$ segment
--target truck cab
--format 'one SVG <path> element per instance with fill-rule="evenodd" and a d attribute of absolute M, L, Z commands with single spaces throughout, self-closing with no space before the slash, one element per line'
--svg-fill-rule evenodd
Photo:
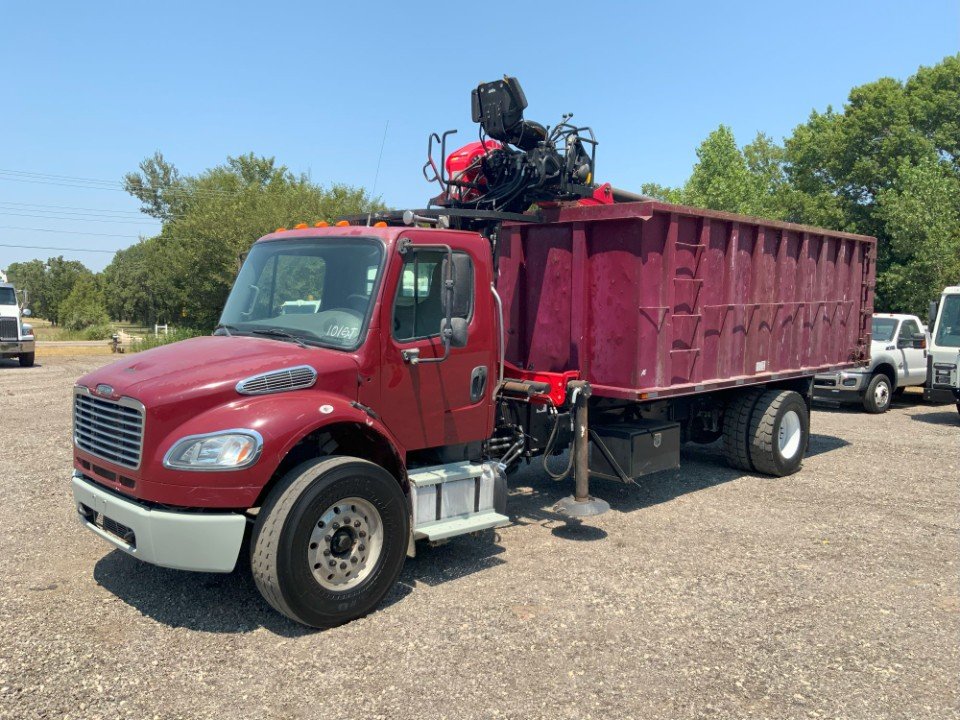
<path fill-rule="evenodd" d="M 924 385 L 927 378 L 927 336 L 918 317 L 910 314 L 874 313 L 872 322 L 870 354 L 870 363 L 865 367 L 815 375 L 814 384 L 815 397 L 822 399 L 858 403 L 869 413 L 882 413 L 888 410 L 894 397 L 902 393 L 907 387 Z"/>
<path fill-rule="evenodd" d="M 935 312 L 931 314 L 931 339 L 928 360 L 928 380 L 924 394 L 928 401 L 940 403 L 955 402 L 960 413 L 960 337 L 960 336 L 960 285 L 944 288 Z"/>
<path fill-rule="evenodd" d="M 7 358 L 17 357 L 22 367 L 30 367 L 34 365 L 35 359 L 35 340 L 33 330 L 30 324 L 23 322 L 23 317 L 29 317 L 31 313 L 28 308 L 22 308 L 14 286 L 7 282 L 0 282 L 0 357 Z"/>

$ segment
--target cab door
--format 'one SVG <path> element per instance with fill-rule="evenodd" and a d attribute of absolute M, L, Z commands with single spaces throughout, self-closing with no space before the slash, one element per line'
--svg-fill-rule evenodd
<path fill-rule="evenodd" d="M 906 319 L 901 323 L 897 339 L 897 346 L 903 365 L 901 372 L 903 379 L 902 385 L 919 385 L 925 382 L 927 373 L 926 350 L 913 347 L 914 336 L 922 332 L 917 320 Z"/>
<path fill-rule="evenodd" d="M 488 438 L 492 430 L 493 415 L 491 398 L 496 370 L 496 357 L 492 331 L 493 315 L 490 292 L 489 244 L 474 234 L 411 230 L 405 253 L 391 259 L 391 269 L 381 304 L 382 358 L 381 416 L 386 425 L 408 451 L 474 442 Z M 445 354 L 441 336 L 441 322 L 445 319 L 444 276 L 447 253 L 440 243 L 449 245 L 467 271 L 458 277 L 456 291 L 460 299 L 466 298 L 452 315 L 468 321 L 467 343 L 462 347 L 452 347 L 445 360 L 434 362 Z"/>

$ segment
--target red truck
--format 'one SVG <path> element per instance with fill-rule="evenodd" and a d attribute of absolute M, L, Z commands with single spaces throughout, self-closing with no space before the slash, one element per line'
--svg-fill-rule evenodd
<path fill-rule="evenodd" d="M 520 461 L 538 459 L 553 478 L 573 477 L 574 492 L 556 508 L 574 521 L 609 509 L 590 493 L 590 477 L 629 482 L 679 464 L 680 444 L 722 441 L 724 457 L 733 467 L 782 477 L 798 470 L 808 444 L 813 375 L 861 365 L 868 357 L 875 251 L 873 238 L 656 202 L 593 183 L 593 134 L 564 120 L 552 131 L 522 118 L 526 101 L 516 81 L 509 77 L 474 90 L 473 113 L 486 139 L 446 155 L 446 135 L 430 137 L 442 145 L 442 171 L 431 158 L 424 173 L 442 187 L 427 209 L 277 230 L 255 242 L 243 265 L 214 334 L 125 357 L 78 380 L 74 397 L 74 499 L 82 524 L 119 549 L 149 563 L 192 571 L 231 572 L 246 540 L 255 584 L 274 609 L 315 628 L 337 625 L 372 611 L 392 586 L 418 540 L 437 541 L 508 524 L 506 473 Z"/>

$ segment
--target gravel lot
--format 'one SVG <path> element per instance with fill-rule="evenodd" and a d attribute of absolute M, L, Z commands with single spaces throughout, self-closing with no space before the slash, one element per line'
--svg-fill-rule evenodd
<path fill-rule="evenodd" d="M 639 487 L 597 482 L 594 488 L 614 509 L 574 532 L 558 521 L 549 508 L 570 490 L 530 468 L 514 477 L 511 501 L 513 525 L 488 538 L 464 537 L 408 560 L 399 585 L 377 613 L 338 629 L 314 633 L 276 616 L 260 598 L 246 568 L 229 575 L 194 574 L 150 567 L 113 550 L 77 525 L 69 491 L 71 386 L 75 378 L 111 357 L 51 357 L 32 370 L 0 360 L 4 447 L 0 459 L 6 499 L 0 509 L 0 718 L 457 718 L 960 718 L 960 592 L 958 538 L 960 423 L 953 406 L 930 407 L 913 395 L 882 417 L 822 406 L 814 413 L 812 448 L 801 473 L 781 480 L 746 475 L 720 465 L 718 446 L 692 447 L 683 453 L 683 469 L 654 476 Z"/>

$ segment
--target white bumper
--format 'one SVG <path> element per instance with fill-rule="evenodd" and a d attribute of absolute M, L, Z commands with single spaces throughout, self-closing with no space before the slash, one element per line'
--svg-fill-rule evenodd
<path fill-rule="evenodd" d="M 827 397 L 847 393 L 856 393 L 862 390 L 868 383 L 870 375 L 862 371 L 845 371 L 817 374 L 814 379 L 814 392 L 816 396 Z"/>
<path fill-rule="evenodd" d="M 165 567 L 202 572 L 231 572 L 236 564 L 247 521 L 244 515 L 233 513 L 200 513 L 165 511 L 148 508 L 109 492 L 75 473 L 72 482 L 73 493 L 80 521 L 86 527 L 114 546 L 145 562 Z"/>

